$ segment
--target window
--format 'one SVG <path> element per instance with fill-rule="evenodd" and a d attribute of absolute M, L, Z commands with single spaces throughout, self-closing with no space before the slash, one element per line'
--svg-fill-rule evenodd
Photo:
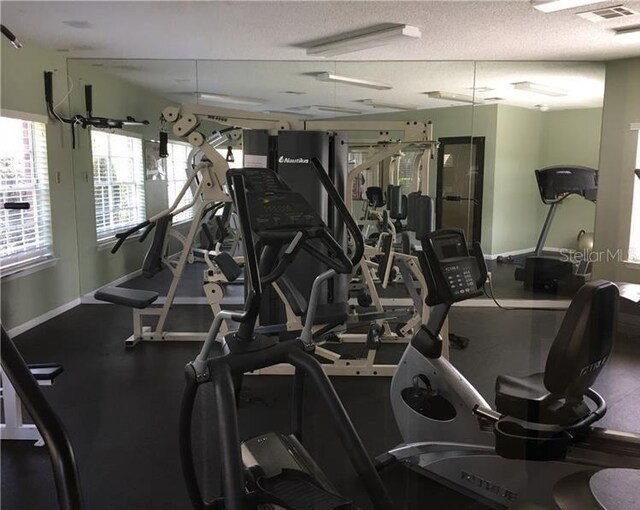
<path fill-rule="evenodd" d="M 637 178 L 634 179 L 634 190 L 632 211 L 631 230 L 629 252 L 629 260 L 640 262 L 640 129 L 638 132 L 638 143 L 636 153 L 635 173 Z"/>
<path fill-rule="evenodd" d="M 3 273 L 29 265 L 41 259 L 52 257 L 52 240 L 50 206 L 46 137 L 46 129 L 44 123 L 4 117 L 0 117 L 0 137 L 3 141 L 0 145 L 0 202 L 30 202 L 31 208 L 27 210 L 0 210 L 0 264 Z"/>
<path fill-rule="evenodd" d="M 144 172 L 142 142 L 141 138 L 105 132 L 96 130 L 92 130 L 91 136 L 92 144 L 94 179 L 94 190 L 96 217 L 96 232 L 98 241 L 106 241 L 119 232 L 144 221 L 146 216 L 145 205 Z"/>
<path fill-rule="evenodd" d="M 188 178 L 187 169 L 187 159 L 192 147 L 182 143 L 168 142 L 167 147 L 168 157 L 163 161 L 166 166 L 168 201 L 170 207 L 177 197 Z M 193 207 L 175 216 L 172 222 L 177 223 L 189 220 L 193 217 L 194 211 Z M 193 200 L 192 190 L 190 188 L 184 195 L 178 206 L 181 207 L 189 203 Z"/>

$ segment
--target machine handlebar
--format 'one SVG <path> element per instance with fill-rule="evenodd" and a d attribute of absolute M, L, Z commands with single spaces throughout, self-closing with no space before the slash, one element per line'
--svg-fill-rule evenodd
<path fill-rule="evenodd" d="M 28 202 L 7 202 L 3 203 L 3 209 L 19 210 L 23 210 L 30 209 L 30 203 Z"/>
<path fill-rule="evenodd" d="M 128 237 L 137 232 L 143 228 L 148 227 L 143 236 L 146 237 L 155 224 L 145 219 L 145 221 L 123 232 L 115 234 L 116 239 L 117 239 L 116 243 L 111 250 L 111 253 L 114 254 L 117 252 Z"/>
<path fill-rule="evenodd" d="M 340 217 L 354 240 L 355 246 L 355 250 L 350 262 L 353 267 L 357 266 L 361 259 L 364 253 L 364 241 L 361 232 L 351 214 L 348 210 L 343 199 L 338 192 L 321 163 L 317 158 L 312 158 L 311 163 L 319 180 L 327 192 Z"/>

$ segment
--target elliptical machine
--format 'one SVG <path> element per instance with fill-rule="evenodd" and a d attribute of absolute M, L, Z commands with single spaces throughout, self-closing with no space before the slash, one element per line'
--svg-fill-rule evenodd
<path fill-rule="evenodd" d="M 314 210 L 299 193 L 293 192 L 273 170 L 252 168 L 232 169 L 227 173 L 238 215 L 244 248 L 247 296 L 243 312 L 220 311 L 216 316 L 200 353 L 186 368 L 186 383 L 180 421 L 180 447 L 184 475 L 193 508 L 200 510 L 210 508 L 232 510 L 262 508 L 346 510 L 354 507 L 350 500 L 338 494 L 300 443 L 302 420 L 302 398 L 305 381 L 310 381 L 317 389 L 320 400 L 315 403 L 325 407 L 333 419 L 336 434 L 366 489 L 375 509 L 390 510 L 393 506 L 378 474 L 331 383 L 313 354 L 314 346 L 311 330 L 322 283 L 338 274 L 350 274 L 362 256 L 364 244 L 359 230 L 319 161 L 315 159 L 311 161 L 321 183 L 355 241 L 354 253 L 351 260 Z M 244 373 L 270 367 L 280 363 L 288 363 L 295 367 L 293 386 L 292 435 L 268 433 L 240 443 L 236 402 L 237 381 Z M 255 333 L 263 286 L 278 279 L 301 251 L 305 251 L 326 265 L 329 269 L 318 276 L 313 285 L 303 332 L 300 338 L 279 342 L 278 338 Z M 215 396 L 215 410 L 222 468 L 222 497 L 209 502 L 203 499 L 193 461 L 191 430 L 193 409 L 198 386 L 212 384 Z M 224 336 L 222 355 L 211 355 L 222 322 L 226 318 L 239 323 L 239 329 Z"/>
<path fill-rule="evenodd" d="M 462 230 L 439 230 L 422 238 L 423 255 L 422 260 L 428 288 L 427 304 L 431 307 L 428 322 L 414 335 L 399 364 L 391 385 L 391 403 L 404 443 L 377 458 L 379 469 L 399 462 L 424 475 L 494 508 L 585 510 L 605 509 L 590 490 L 589 480 L 598 471 L 609 468 L 640 469 L 640 435 L 592 427 L 606 412 L 605 400 L 591 388 L 611 353 L 617 318 L 618 288 L 610 282 L 598 281 L 585 284 L 573 299 L 548 355 L 545 372 L 522 378 L 499 375 L 496 380 L 496 411 L 491 407 L 464 376 L 441 356 L 442 342 L 440 331 L 452 304 L 480 295 L 488 274 L 479 244 L 474 245 L 475 256 L 470 255 Z"/>

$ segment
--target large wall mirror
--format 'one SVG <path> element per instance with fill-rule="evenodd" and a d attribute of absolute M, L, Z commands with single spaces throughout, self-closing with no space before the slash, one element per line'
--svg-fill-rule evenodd
<path fill-rule="evenodd" d="M 360 174 L 349 191 L 353 215 L 361 219 L 368 208 L 366 190 L 372 186 L 385 190 L 389 184 L 400 186 L 403 195 L 422 190 L 434 198 L 434 224 L 440 228 L 462 228 L 470 242 L 480 242 L 493 275 L 493 291 L 497 299 L 546 301 L 564 296 L 539 286 L 534 289 L 514 277 L 517 269 L 535 249 L 551 206 L 542 201 L 534 170 L 561 165 L 590 167 L 597 170 L 605 67 L 597 62 L 410 62 L 256 61 L 70 60 L 69 72 L 78 83 L 89 82 L 96 75 L 114 77 L 113 86 L 121 92 L 123 111 L 113 113 L 145 115 L 152 123 L 140 133 L 145 144 L 158 139 L 160 109 L 172 103 L 193 103 L 278 115 L 312 123 L 319 120 L 408 121 L 431 123 L 438 149 L 425 154 L 423 146 L 409 147 L 392 155 L 385 163 Z M 592 237 L 595 207 L 592 200 L 573 194 L 559 201 L 546 233 L 544 255 L 559 257 L 589 248 Z M 353 129 L 347 132 L 349 165 L 355 168 L 381 147 L 379 133 L 373 130 Z M 165 208 L 171 196 L 171 184 L 160 176 L 145 181 L 148 215 Z M 128 86 L 146 88 L 154 97 L 143 107 L 127 102 Z M 80 213 L 78 227 L 81 238 L 96 238 L 94 219 Z M 81 278 L 92 279 L 98 268 L 94 258 L 80 254 Z M 71 108 L 81 112 L 84 107 L 81 86 L 71 93 Z M 242 156 L 242 140 L 236 140 L 233 147 L 237 162 Z M 100 90 L 94 90 L 94 112 L 100 115 Z M 91 165 L 90 150 L 75 155 L 87 165 Z M 153 149 L 145 150 L 145 165 L 153 167 Z M 80 185 L 91 185 L 86 175 L 75 176 Z M 79 204 L 83 211 L 93 209 L 87 204 Z M 82 283 L 84 290 L 93 288 L 90 282 Z"/>
<path fill-rule="evenodd" d="M 483 178 L 482 229 L 482 246 L 488 257 L 496 296 L 504 299 L 547 300 L 572 296 L 584 275 L 588 278 L 594 226 L 596 194 L 592 184 L 597 182 L 597 172 L 588 186 L 578 180 L 564 181 L 564 176 L 571 176 L 569 168 L 561 168 L 548 174 L 547 184 L 553 184 L 554 197 L 547 195 L 543 202 L 541 181 L 535 172 L 546 167 L 584 167 L 598 171 L 605 69 L 603 64 L 583 62 L 477 62 L 475 77 L 476 103 L 474 110 L 474 138 L 480 138 L 484 147 L 484 160 L 476 175 Z M 556 289 L 548 283 L 552 274 L 574 271 L 576 279 L 566 274 Z M 539 259 L 530 259 L 537 247 Z"/>

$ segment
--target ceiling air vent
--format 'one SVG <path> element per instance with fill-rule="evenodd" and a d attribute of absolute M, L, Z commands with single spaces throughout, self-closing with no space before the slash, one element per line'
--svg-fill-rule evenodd
<path fill-rule="evenodd" d="M 578 13 L 576 15 L 595 23 L 638 15 L 638 12 L 622 5 L 603 8 Z"/>

